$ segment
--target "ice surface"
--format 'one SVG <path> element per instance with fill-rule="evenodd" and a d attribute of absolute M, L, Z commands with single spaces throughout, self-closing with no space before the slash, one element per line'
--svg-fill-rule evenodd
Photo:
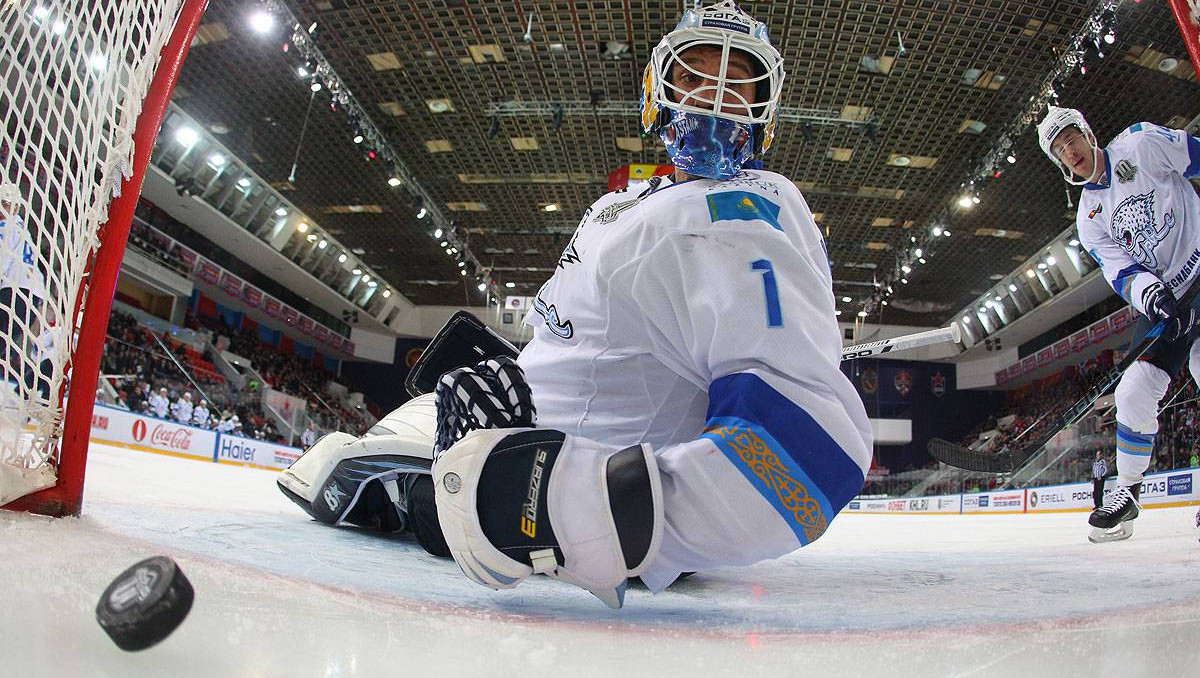
<path fill-rule="evenodd" d="M 1084 513 L 1026 516 L 840 516 L 819 542 L 777 562 L 699 574 L 654 597 L 644 590 L 630 590 L 624 610 L 612 611 L 586 593 L 545 579 L 531 580 L 512 591 L 494 592 L 467 581 L 452 562 L 427 556 L 415 542 L 313 523 L 275 488 L 273 473 L 93 445 L 82 518 L 55 520 L 0 511 L 0 676 L 438 676 L 825 676 L 1076 676 L 1125 678 L 1200 676 L 1200 550 L 1191 507 L 1143 511 L 1132 540 L 1100 546 L 1089 544 Z M 196 587 L 196 604 L 185 623 L 163 643 L 142 653 L 126 654 L 112 644 L 93 619 L 94 605 L 108 582 L 135 561 L 158 553 L 174 557 Z"/>

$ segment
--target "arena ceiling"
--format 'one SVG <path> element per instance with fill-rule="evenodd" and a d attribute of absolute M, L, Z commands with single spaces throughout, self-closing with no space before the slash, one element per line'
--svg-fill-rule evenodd
<path fill-rule="evenodd" d="M 656 139 L 640 139 L 637 111 L 620 104 L 637 101 L 644 60 L 661 35 L 672 27 L 686 3 L 655 0 L 469 2 L 465 0 L 286 0 L 285 6 L 312 34 L 317 46 L 481 265 L 491 268 L 504 293 L 532 295 L 550 274 L 582 211 L 606 189 L 607 174 L 624 164 L 668 162 Z M 870 283 L 893 272 L 898 253 L 961 193 L 961 184 L 1035 94 L 1071 35 L 1079 30 L 1095 2 L 995 0 L 819 2 L 746 2 L 743 7 L 766 23 L 787 64 L 783 107 L 872 124 L 782 124 L 766 165 L 799 183 L 829 240 L 836 290 L 845 318 L 860 310 Z M 387 169 L 366 160 L 344 111 L 331 111 L 328 92 L 318 93 L 302 144 L 299 137 L 311 94 L 295 50 L 282 50 L 292 30 L 282 25 L 265 37 L 249 29 L 248 15 L 264 5 L 254 0 L 213 0 L 182 73 L 176 101 L 265 179 L 288 189 L 285 195 L 348 248 L 362 248 L 365 261 L 415 304 L 480 305 L 484 297 L 431 236 L 408 191 L 387 185 Z M 1012 148 L 1017 161 L 983 187 L 977 207 L 953 213 L 952 233 L 873 322 L 940 325 L 1072 223 L 1063 181 L 1038 149 L 1032 128 L 1027 128 Z M 1060 104 L 1082 108 L 1102 141 L 1138 120 L 1180 127 L 1200 114 L 1200 89 L 1166 1 L 1126 2 L 1115 12 L 1114 42 L 1081 73 L 1059 82 Z M 513 107 L 494 123 L 488 107 Z M 557 125 L 549 111 L 560 105 L 569 111 Z M 296 180 L 286 183 L 299 147 Z"/>

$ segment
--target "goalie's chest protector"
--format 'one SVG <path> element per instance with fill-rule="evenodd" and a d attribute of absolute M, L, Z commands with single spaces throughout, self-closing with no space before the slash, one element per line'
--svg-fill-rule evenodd
<path fill-rule="evenodd" d="M 631 320 L 654 312 L 654 298 L 638 298 L 634 308 L 627 297 L 613 293 L 609 283 L 652 249 L 665 232 L 691 218 L 706 219 L 704 192 L 711 181 L 699 180 L 675 183 L 665 179 L 637 192 L 621 191 L 606 194 L 586 211 L 572 239 L 563 250 L 551 279 L 539 290 L 525 321 L 534 328 L 534 337 L 518 358 L 529 379 L 538 413 L 538 423 L 611 444 L 666 443 L 693 438 L 702 426 L 707 400 L 706 383 L 682 378 L 653 355 L 647 327 Z"/>

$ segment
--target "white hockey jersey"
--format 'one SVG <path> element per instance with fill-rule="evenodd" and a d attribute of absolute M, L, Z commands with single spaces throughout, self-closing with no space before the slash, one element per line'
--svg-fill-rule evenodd
<path fill-rule="evenodd" d="M 1105 174 L 1100 183 L 1086 183 L 1078 205 L 1077 223 L 1080 242 L 1102 267 L 1104 275 L 1116 292 L 1143 314 L 1142 292 L 1157 280 L 1166 283 L 1176 297 L 1182 296 L 1196 278 L 1200 257 L 1200 199 L 1187 179 L 1200 175 L 1200 141 L 1184 132 L 1146 123 L 1139 123 L 1122 132 L 1103 150 Z"/>
<path fill-rule="evenodd" d="M 28 290 L 32 296 L 43 298 L 47 297 L 43 276 L 38 269 L 36 261 L 36 251 L 30 240 L 24 221 L 20 216 L 11 215 L 4 219 L 0 219 L 0 289 L 11 287 Z"/>
<path fill-rule="evenodd" d="M 667 525 L 659 557 L 641 577 L 652 589 L 665 588 L 680 572 L 746 564 L 788 553 L 820 536 L 836 513 L 860 490 L 872 456 L 872 439 L 862 401 L 839 369 L 841 339 L 835 316 L 829 262 L 822 237 L 800 192 L 786 177 L 766 171 L 745 171 L 729 181 L 698 179 L 676 183 L 667 178 L 636 194 L 620 191 L 605 195 L 588 209 L 526 319 L 535 334 L 518 359 L 531 384 L 539 424 L 614 446 L 652 443 L 662 472 Z"/>

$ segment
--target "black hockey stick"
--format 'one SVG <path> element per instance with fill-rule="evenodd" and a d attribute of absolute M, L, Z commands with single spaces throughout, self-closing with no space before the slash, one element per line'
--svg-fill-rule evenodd
<path fill-rule="evenodd" d="M 1076 423 L 1090 412 L 1095 401 L 1115 386 L 1127 368 L 1146 353 L 1156 342 L 1165 328 L 1167 321 L 1159 321 L 1139 344 L 1132 347 L 1122 361 L 1111 369 L 1091 390 L 1055 419 L 1036 437 L 1026 438 L 1046 420 L 1047 414 L 1041 417 L 1001 449 L 993 452 L 977 450 L 939 438 L 932 438 L 927 445 L 927 450 L 933 458 L 950 466 L 966 470 L 991 473 L 1011 473 L 1022 467 L 1026 463 L 1061 431 Z M 1179 307 L 1188 307 L 1200 289 L 1200 285 L 1195 285 L 1178 303 Z"/>

